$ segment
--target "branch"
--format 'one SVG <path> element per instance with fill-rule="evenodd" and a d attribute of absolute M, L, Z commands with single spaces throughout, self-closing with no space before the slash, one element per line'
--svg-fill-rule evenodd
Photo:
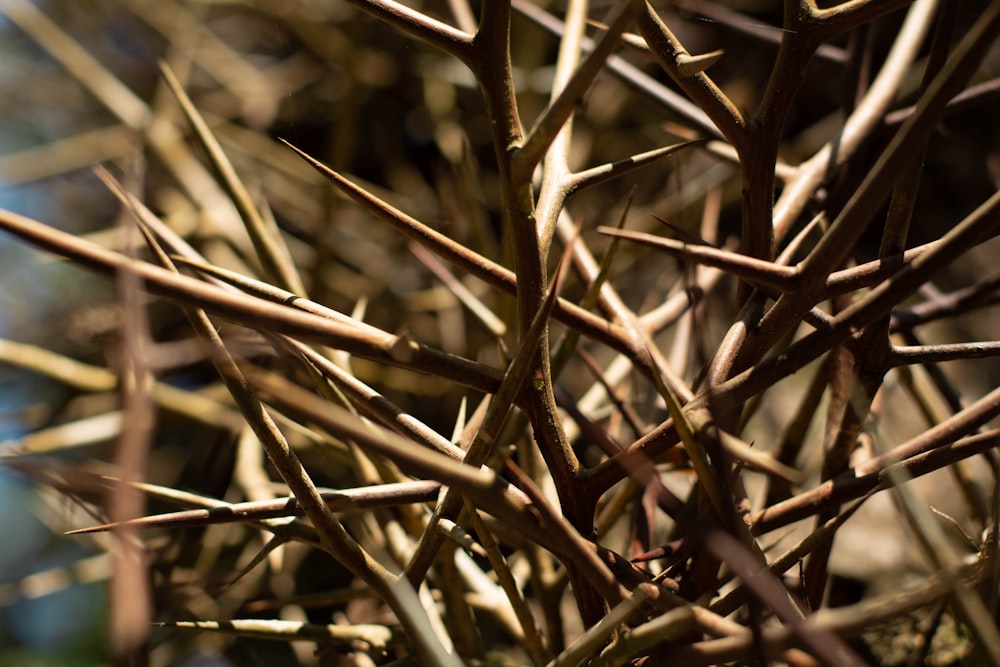
<path fill-rule="evenodd" d="M 709 139 L 698 139 L 655 149 L 626 158 L 587 169 L 581 172 L 567 175 L 563 184 L 567 197 L 580 190 L 604 183 L 616 178 L 626 175 L 669 156 L 687 147 L 704 145 Z"/>
<path fill-rule="evenodd" d="M 621 238 L 655 248 L 681 258 L 691 260 L 704 265 L 722 269 L 729 273 L 756 285 L 766 286 L 782 292 L 789 292 L 797 289 L 799 272 L 794 268 L 703 245 L 694 245 L 674 239 L 666 238 L 646 233 L 623 230 L 599 226 L 598 231 L 606 235 Z"/>
<path fill-rule="evenodd" d="M 347 0 L 352 4 L 385 23 L 417 39 L 448 53 L 465 62 L 471 57 L 473 37 L 464 32 L 392 0 Z"/>
<path fill-rule="evenodd" d="M 660 18 L 653 7 L 647 1 L 644 13 L 640 15 L 638 22 L 640 32 L 655 55 L 657 61 L 674 81 L 712 120 L 720 132 L 741 152 L 745 147 L 745 133 L 746 121 L 741 113 L 704 72 L 696 72 L 687 76 L 682 70 L 691 56 Z"/>
<path fill-rule="evenodd" d="M 830 8 L 821 9 L 816 7 L 814 2 L 810 2 L 811 7 L 806 21 L 814 27 L 817 38 L 823 41 L 828 41 L 841 34 L 893 12 L 914 2 L 914 0 L 882 0 L 875 2 L 868 0 L 848 0 Z"/>
<path fill-rule="evenodd" d="M 947 361 L 989 358 L 1000 355 L 1000 342 L 995 341 L 952 344 L 914 346 L 899 346 L 893 347 L 890 353 L 889 362 L 890 367 L 906 365 L 935 363 Z"/>
<path fill-rule="evenodd" d="M 264 219 L 222 148 L 170 68 L 165 62 L 160 62 L 161 73 L 169 88 L 177 100 L 194 131 L 195 135 L 241 216 L 257 254 L 269 278 L 288 290 L 304 296 L 305 290 L 289 251 L 276 226 L 266 225 Z"/>
<path fill-rule="evenodd" d="M 264 371 L 254 371 L 247 374 L 248 383 L 287 410 L 300 414 L 333 433 L 358 443 L 361 447 L 377 453 L 395 462 L 400 468 L 417 477 L 433 479 L 455 489 L 473 501 L 477 506 L 556 554 L 571 561 L 591 578 L 592 585 L 599 586 L 601 593 L 613 600 L 620 599 L 623 594 L 604 565 L 595 565 L 596 549 L 590 554 L 582 554 L 576 546 L 581 536 L 567 536 L 565 524 L 540 524 L 538 511 L 517 488 L 513 487 L 492 470 L 465 465 L 436 452 L 414 447 L 410 441 L 388 430 L 363 424 L 354 416 L 296 385 Z"/>
<path fill-rule="evenodd" d="M 444 259 L 468 271 L 481 280 L 510 294 L 516 294 L 518 287 L 518 280 L 515 273 L 481 256 L 376 197 L 295 147 L 285 142 L 293 150 L 322 175 L 328 179 L 350 198 L 366 208 L 378 217 Z M 631 356 L 635 354 L 627 335 L 621 327 L 580 308 L 571 302 L 559 298 L 554 313 L 554 317 L 578 329 L 584 334 Z"/>
<path fill-rule="evenodd" d="M 84 267 L 109 276 L 123 266 L 129 266 L 143 281 L 149 291 L 184 305 L 198 307 L 245 326 L 300 337 L 384 363 L 438 375 L 490 393 L 499 381 L 499 373 L 490 367 L 439 351 L 401 336 L 397 336 L 369 327 L 365 328 L 349 325 L 286 306 L 243 295 L 185 276 L 173 273 L 146 262 L 136 261 L 20 215 L 0 209 L 0 227 L 43 249 L 68 258 Z"/>
<path fill-rule="evenodd" d="M 567 121 L 577 108 L 593 81 L 601 71 L 611 53 L 619 44 L 621 35 L 638 14 L 640 0 L 625 0 L 617 5 L 610 19 L 610 26 L 584 61 L 553 100 L 528 134 L 524 144 L 512 156 L 512 166 L 515 173 L 530 175 L 548 148 L 565 126 Z"/>
<path fill-rule="evenodd" d="M 185 510 L 138 518 L 127 521 L 100 525 L 68 531 L 65 535 L 74 535 L 106 531 L 121 526 L 141 528 L 185 528 L 227 523 L 257 521 L 283 517 L 303 517 L 306 511 L 294 496 L 269 500 L 217 505 L 211 508 Z M 340 513 L 364 511 L 411 503 L 424 503 L 434 501 L 440 490 L 440 484 L 430 481 L 412 481 L 362 488 L 343 489 L 334 491 L 319 490 L 319 495 L 332 512 Z"/>
<path fill-rule="evenodd" d="M 669 88 L 619 56 L 611 55 L 606 62 L 607 69 L 636 91 L 658 103 L 671 113 L 685 120 L 701 132 L 712 137 L 722 138 L 722 135 L 710 117 L 698 106 Z M 528 0 L 513 0 L 511 4 L 521 14 L 553 34 L 562 35 L 565 29 L 563 23 Z M 593 41 L 585 37 L 581 42 L 584 50 L 593 50 Z"/>
<path fill-rule="evenodd" d="M 911 11 L 882 68 L 865 97 L 846 121 L 835 142 L 828 143 L 810 159 L 798 167 L 798 174 L 786 186 L 774 208 L 775 239 L 779 242 L 783 239 L 818 186 L 831 168 L 831 159 L 837 167 L 850 158 L 874 129 L 878 127 L 898 93 L 900 82 L 914 59 L 927 31 L 933 22 L 936 0 L 924 0 Z M 943 99 L 931 98 L 934 93 L 928 91 L 921 99 L 925 114 L 934 113 L 933 119 L 927 118 L 923 127 L 912 125 L 908 132 L 929 134 L 939 117 L 939 108 L 955 93 L 949 92 L 942 95 Z M 958 50 L 952 55 L 952 73 L 966 71 L 965 76 L 971 75 L 972 61 L 958 65 Z M 913 141 L 902 142 L 901 135 L 907 134 L 901 131 L 894 138 L 891 149 L 895 151 L 908 150 Z M 948 82 L 942 74 L 938 87 L 949 83 L 948 91 L 961 89 L 961 80 L 956 84 Z M 889 174 L 895 173 L 905 160 L 899 160 Z M 888 187 L 871 188 L 877 193 L 890 191 Z M 888 147 L 881 158 L 885 162 L 891 154 Z M 933 108 L 928 108 L 931 102 L 935 103 Z M 857 190 L 864 193 L 863 186 Z"/>
<path fill-rule="evenodd" d="M 750 518 L 754 535 L 762 535 L 858 498 L 875 490 L 885 490 L 893 485 L 886 468 L 896 466 L 906 479 L 919 477 L 941 469 L 956 462 L 982 453 L 1000 446 L 1000 430 L 994 430 L 960 439 L 944 429 L 939 429 L 932 439 L 919 437 L 894 449 L 885 456 L 869 460 L 857 469 L 850 471 L 809 490 L 757 512 Z M 960 413 L 962 419 L 950 418 L 947 423 L 963 422 L 963 432 L 972 430 L 989 420 L 977 418 L 969 425 L 969 415 Z M 933 448 L 900 461 L 907 451 L 913 450 L 915 444 L 925 445 L 933 441 Z"/>

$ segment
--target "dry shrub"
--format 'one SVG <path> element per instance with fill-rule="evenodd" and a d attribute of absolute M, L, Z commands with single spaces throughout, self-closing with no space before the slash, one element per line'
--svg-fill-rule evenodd
<path fill-rule="evenodd" d="M 20 304 L 17 331 L 35 344 L 4 342 L 4 361 L 61 382 L 63 401 L 5 451 L 8 463 L 100 519 L 97 528 L 80 512 L 62 520 L 107 555 L 109 654 L 117 664 L 171 664 L 197 646 L 212 647 L 241 665 L 263 655 L 286 664 L 815 664 L 920 663 L 946 618 L 955 637 L 946 648 L 979 664 L 1000 664 L 995 612 L 996 432 L 988 426 L 1000 410 L 989 313 L 999 284 L 990 256 L 998 220 L 996 98 L 998 4 L 855 0 L 820 9 L 811 1 L 728 3 L 684 1 L 663 9 L 643 3 L 395 2 L 384 0 L 215 3 L 111 1 L 0 4 L 21 35 L 24 97 L 4 111 L 21 127 L 62 136 L 3 158 L 4 179 L 50 193 L 40 221 L 4 210 L 3 229 L 114 281 L 113 295 L 58 306 L 69 315 L 32 321 L 46 307 Z M 866 650 L 889 642 L 870 628 L 913 618 L 900 652 Z M 853 596 L 847 579 L 869 585 L 891 570 L 902 584 Z M 77 273 L 51 278 L 66 290 Z"/>

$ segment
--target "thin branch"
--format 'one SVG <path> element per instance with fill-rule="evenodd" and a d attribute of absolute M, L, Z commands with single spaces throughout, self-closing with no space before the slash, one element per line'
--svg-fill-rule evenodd
<path fill-rule="evenodd" d="M 841 165 L 853 155 L 866 137 L 877 128 L 897 95 L 900 82 L 912 63 L 927 31 L 932 25 L 937 0 L 924 0 L 911 11 L 882 68 L 865 97 L 846 121 L 835 142 L 830 142 L 797 169 L 797 175 L 786 186 L 774 208 L 775 239 L 778 243 L 783 239 L 818 186 L 833 164 Z M 895 150 L 910 150 L 911 141 L 903 142 L 898 134 L 894 139 Z M 925 113 L 934 112 L 937 119 L 937 110 L 927 109 L 931 92 L 922 97 Z M 970 64 L 964 64 L 967 75 L 971 75 Z M 946 94 L 944 100 L 938 100 L 942 106 L 952 94 Z M 886 161 L 890 153 L 888 148 L 881 158 Z M 877 192 L 889 191 L 883 188 L 868 188 Z M 911 131 L 920 131 L 915 126 Z"/>
<path fill-rule="evenodd" d="M 385 625 L 362 624 L 354 624 L 343 626 L 331 624 L 323 625 L 292 621 L 269 619 L 235 619 L 227 621 L 176 621 L 155 623 L 156 627 L 193 630 L 276 641 L 288 642 L 306 640 L 312 641 L 324 646 L 350 648 L 355 651 L 358 646 L 363 646 L 365 651 L 375 656 L 383 655 L 392 642 L 398 640 L 391 629 Z M 462 663 L 449 661 L 450 665 Z"/>
<path fill-rule="evenodd" d="M 855 245 L 906 164 L 915 157 L 923 144 L 923 139 L 932 132 L 947 99 L 965 84 L 1000 30 L 1000 4 L 992 4 L 956 48 L 940 74 L 936 76 L 922 96 L 917 111 L 898 132 L 819 242 L 801 264 L 802 286 L 799 292 L 784 295 L 766 314 L 741 351 L 746 355 L 759 357 L 793 327 L 816 302 L 830 273 L 839 265 Z M 902 280 L 897 276 L 879 288 L 885 294 L 887 289 L 914 289 L 912 267 L 919 263 L 924 267 L 929 256 L 934 256 L 933 263 L 946 256 L 938 252 L 940 247 L 918 259 L 901 272 L 910 276 Z M 989 220 L 981 219 L 973 224 L 981 230 L 961 242 L 964 249 L 981 240 L 976 234 L 985 233 L 989 227 Z M 868 313 L 872 317 L 864 322 L 853 322 L 857 326 L 862 326 L 889 311 L 888 301 L 882 301 L 882 313 Z M 928 17 L 914 14 L 912 30 L 916 31 Z M 843 313 L 845 318 L 857 316 L 857 302 Z M 873 295 L 864 298 L 867 308 L 874 306 Z M 845 329 L 831 337 L 846 341 Z M 989 217 L 987 209 L 974 214 Z M 955 240 L 954 233 L 945 236 Z M 905 281 L 911 286 L 902 288 Z"/>
<path fill-rule="evenodd" d="M 576 109 L 594 80 L 604 67 L 608 57 L 618 45 L 622 34 L 638 14 L 641 0 L 625 0 L 618 3 L 609 18 L 610 26 L 580 66 L 551 103 L 528 134 L 523 145 L 513 154 L 512 165 L 515 173 L 531 173 L 555 138 L 564 129 L 566 122 Z"/>
<path fill-rule="evenodd" d="M 547 320 L 558 292 L 558 283 L 554 281 L 543 307 L 539 310 L 522 339 L 517 353 L 508 366 L 500 386 L 488 406 L 479 428 L 468 447 L 463 460 L 466 465 L 483 466 L 492 453 L 502 428 L 518 395 L 522 392 L 529 375 L 535 372 L 534 361 L 547 327 Z M 427 530 L 406 568 L 406 575 L 414 585 L 423 579 L 440 544 L 440 540 L 435 532 Z M 455 491 L 448 489 L 439 503 L 430 522 L 431 526 L 443 517 L 454 521 L 462 506 L 461 496 Z"/>
<path fill-rule="evenodd" d="M 906 479 L 916 478 L 941 469 L 953 463 L 982 453 L 1000 446 L 1000 431 L 994 430 L 963 438 L 961 434 L 953 435 L 946 429 L 941 429 L 931 438 L 917 438 L 890 451 L 887 456 L 869 460 L 859 469 L 850 471 L 809 490 L 757 512 L 751 516 L 752 530 L 755 535 L 762 535 L 795 522 L 818 514 L 830 508 L 861 497 L 875 490 L 885 490 L 892 485 L 885 471 L 888 466 L 897 466 L 905 470 Z M 976 419 L 973 424 L 960 430 L 967 432 L 988 421 Z M 922 452 L 899 461 L 914 449 Z M 932 441 L 931 450 L 925 447 Z"/>
<path fill-rule="evenodd" d="M 297 386 L 274 375 L 259 370 L 246 374 L 250 384 L 286 410 L 301 414 L 330 431 L 355 442 L 396 462 L 403 470 L 422 478 L 433 479 L 459 491 L 475 502 L 477 506 L 562 557 L 569 559 L 591 575 L 595 585 L 602 585 L 602 592 L 612 598 L 621 596 L 619 588 L 606 586 L 610 575 L 605 571 L 596 571 L 591 559 L 583 556 L 568 538 L 564 527 L 540 524 L 537 511 L 523 494 L 493 471 L 464 464 L 438 453 L 414 447 L 410 441 L 390 431 L 361 424 L 356 417 Z"/>
<path fill-rule="evenodd" d="M 925 606 L 952 593 L 958 580 L 973 584 L 984 576 L 982 565 L 965 566 L 957 572 L 933 574 L 921 585 L 900 591 L 893 591 L 881 596 L 843 607 L 825 608 L 810 616 L 807 622 L 810 627 L 822 628 L 843 637 L 856 635 L 871 627 Z M 683 647 L 678 647 L 671 652 L 671 665 L 682 667 L 698 667 L 733 662 L 744 663 L 751 659 L 754 639 L 748 634 L 718 639 L 710 639 Z M 791 629 L 783 627 L 764 629 L 764 641 L 769 654 L 775 653 L 781 649 L 792 645 L 797 638 Z"/>
<path fill-rule="evenodd" d="M 701 264 L 722 269 L 753 284 L 769 287 L 782 292 L 790 292 L 796 290 L 799 276 L 797 269 L 703 245 L 695 245 L 677 240 L 646 233 L 615 229 L 607 227 L 599 227 L 598 231 L 606 235 L 625 239 L 660 250 L 684 259 L 695 261 Z"/>
<path fill-rule="evenodd" d="M 845 309 L 830 321 L 830 326 L 815 332 L 798 341 L 781 355 L 767 360 L 733 378 L 715 390 L 716 395 L 735 393 L 746 396 L 752 395 L 800 368 L 833 347 L 845 342 L 857 331 L 890 311 L 893 306 L 915 291 L 939 270 L 995 232 L 1000 222 L 1000 191 L 941 238 L 940 244 L 924 253 L 905 266 L 891 278 Z M 779 308 L 777 303 L 771 312 Z"/>
<path fill-rule="evenodd" d="M 898 310 L 893 313 L 890 330 L 894 332 L 911 330 L 922 324 L 944 318 L 955 317 L 979 308 L 991 306 L 1000 300 L 1000 273 L 995 273 L 979 281 L 974 285 L 935 297 L 908 309 Z"/>
<path fill-rule="evenodd" d="M 780 620 L 789 627 L 811 651 L 828 665 L 863 667 L 865 663 L 839 636 L 829 629 L 808 624 L 800 608 L 791 598 L 776 576 L 767 569 L 761 569 L 753 555 L 733 537 L 715 529 L 706 538 L 707 546 L 730 566 L 750 591 L 770 608 Z"/>
<path fill-rule="evenodd" d="M 259 257 L 269 277 L 286 289 L 304 296 L 305 292 L 301 279 L 278 229 L 274 226 L 267 225 L 245 186 L 218 142 L 170 68 L 165 62 L 161 62 L 160 67 L 163 77 L 191 125 L 200 144 L 205 151 L 242 218 Z"/>
<path fill-rule="evenodd" d="M 384 396 L 325 357 L 311 348 L 284 336 L 279 342 L 303 358 L 317 369 L 322 376 L 334 384 L 358 410 L 361 414 L 401 434 L 415 443 L 448 456 L 457 461 L 462 461 L 467 453 L 431 428 L 403 410 Z"/>
<path fill-rule="evenodd" d="M 43 249 L 73 259 L 77 264 L 104 274 L 111 274 L 123 265 L 129 265 L 143 280 L 148 290 L 187 306 L 196 306 L 246 326 L 257 327 L 276 333 L 286 333 L 390 364 L 437 374 L 433 368 L 447 376 L 464 384 L 470 382 L 480 390 L 491 391 L 499 381 L 499 373 L 484 366 L 428 347 L 404 337 L 383 332 L 378 334 L 289 307 L 238 294 L 192 278 L 170 272 L 148 263 L 135 261 L 20 215 L 0 209 L 0 227 Z"/>
<path fill-rule="evenodd" d="M 503 337 L 507 331 L 507 326 L 491 309 L 478 298 L 459 280 L 433 255 L 422 245 L 412 241 L 409 246 L 411 253 L 426 267 L 431 271 L 452 294 L 483 326 L 489 332 L 498 339 Z"/>
<path fill-rule="evenodd" d="M 607 69 L 635 90 L 658 103 L 671 113 L 678 115 L 706 135 L 718 138 L 723 136 L 710 117 L 698 106 L 661 83 L 621 57 L 611 55 L 607 61 Z M 563 23 L 528 0 L 512 0 L 512 8 L 553 34 L 562 35 L 566 29 Z M 582 48 L 587 51 L 594 48 L 592 40 L 586 38 L 582 40 Z"/>
<path fill-rule="evenodd" d="M 928 243 L 909 249 L 900 254 L 892 255 L 882 259 L 877 259 L 849 268 L 833 272 L 826 280 L 826 298 L 880 284 L 921 255 L 939 245 L 939 241 L 933 241 Z"/>
<path fill-rule="evenodd" d="M 676 3 L 679 8 L 726 26 L 731 31 L 744 34 L 775 47 L 779 46 L 788 33 L 789 28 L 778 27 L 764 23 L 758 18 L 747 15 L 720 4 L 703 2 L 699 0 L 681 0 Z M 847 57 L 844 50 L 831 44 L 822 44 L 816 51 L 817 56 L 834 63 L 843 64 Z"/>
<path fill-rule="evenodd" d="M 609 276 L 614 257 L 620 244 L 618 239 L 614 239 L 606 250 L 595 275 L 588 271 L 589 265 L 581 267 L 581 254 L 579 228 L 575 228 L 570 242 L 572 246 L 577 269 L 583 274 L 584 280 L 588 282 L 587 291 L 579 302 L 582 308 L 589 310 L 596 305 Z M 552 371 L 555 378 L 559 377 L 571 357 L 578 348 L 579 332 L 575 330 L 569 330 L 559 342 L 552 356 Z M 623 228 L 632 205 L 632 197 L 630 194 L 618 222 L 618 228 Z"/>
<path fill-rule="evenodd" d="M 946 106 L 943 114 L 945 118 L 968 110 L 990 105 L 995 105 L 1000 98 L 1000 78 L 994 78 L 987 81 L 970 86 L 953 97 Z M 916 109 L 915 105 L 902 108 L 887 114 L 883 120 L 883 126 L 890 128 L 895 127 L 902 124 Z"/>
<path fill-rule="evenodd" d="M 919 288 L 935 272 L 984 239 L 1000 222 L 1000 191 L 943 237 L 938 245 L 921 255 L 886 282 L 881 284 L 864 297 L 841 312 L 825 326 L 799 340 L 780 355 L 765 360 L 708 391 L 699 394 L 684 409 L 693 410 L 723 401 L 742 401 L 762 391 L 808 364 L 834 347 L 844 343 L 857 331 L 892 308 L 896 304 Z M 624 452 L 601 465 L 591 479 L 597 488 L 606 489 L 606 485 L 619 480 L 633 458 L 655 457 L 679 440 L 673 421 L 668 420 L 635 442 Z M 598 470 L 601 483 L 597 484 Z"/>
<path fill-rule="evenodd" d="M 564 185 L 567 197 L 582 189 L 592 187 L 626 175 L 669 156 L 687 147 L 704 145 L 709 139 L 694 140 L 659 148 L 622 159 L 587 169 L 581 172 L 570 174 L 566 177 Z"/>
<path fill-rule="evenodd" d="M 235 360 L 230 354 L 216 328 L 203 310 L 189 307 L 185 312 L 193 327 L 213 350 L 212 362 L 235 402 L 264 449 L 269 459 L 303 508 L 305 514 L 314 525 L 322 548 L 377 592 L 396 613 L 421 657 L 445 665 L 456 666 L 461 664 L 433 632 L 428 632 L 429 622 L 424 614 L 414 614 L 415 592 L 404 583 L 396 582 L 383 565 L 370 556 L 349 533 L 322 498 L 309 475 L 247 381 Z M 169 270 L 176 271 L 169 258 L 148 232 L 146 238 L 159 261 Z"/>
<path fill-rule="evenodd" d="M 638 24 L 640 32 L 656 57 L 657 61 L 681 89 L 709 115 L 717 128 L 741 153 L 745 147 L 745 133 L 746 121 L 741 113 L 704 72 L 698 72 L 685 76 L 681 70 L 684 64 L 691 56 L 660 18 L 654 8 L 647 1 L 645 11 L 639 18 Z"/>
<path fill-rule="evenodd" d="M 466 33 L 393 0 L 347 0 L 352 4 L 398 30 L 454 56 L 464 62 L 469 59 L 473 40 L 472 36 Z"/>
<path fill-rule="evenodd" d="M 873 3 L 868 0 L 847 0 L 839 4 L 825 9 L 818 9 L 812 1 L 807 22 L 813 24 L 817 33 L 817 37 L 823 41 L 829 41 L 838 35 L 893 12 L 914 2 L 914 0 L 885 0 Z"/>
<path fill-rule="evenodd" d="M 293 496 L 268 500 L 228 504 L 223 502 L 212 508 L 184 510 L 94 526 L 68 531 L 66 535 L 72 535 L 106 531 L 121 526 L 140 528 L 184 528 L 236 522 L 257 522 L 280 517 L 300 517 L 305 515 L 305 509 Z M 379 485 L 374 487 L 345 489 L 333 491 L 319 489 L 319 495 L 332 512 L 341 513 L 366 511 L 411 503 L 423 503 L 433 501 L 440 491 L 440 483 L 423 480 Z"/>
<path fill-rule="evenodd" d="M 248 294 L 274 303 L 290 306 L 349 326 L 353 326 L 377 336 L 381 330 L 365 322 L 358 320 L 318 303 L 276 286 L 206 262 L 179 256 L 171 256 L 174 262 L 191 268 L 201 273 L 233 286 Z"/>
<path fill-rule="evenodd" d="M 499 546 L 480 516 L 476 507 L 466 501 L 466 508 L 473 526 L 484 548 L 492 569 L 496 573 L 499 583 L 507 597 L 514 612 L 524 636 L 525 644 L 536 665 L 540 666 L 549 663 L 549 652 L 545 646 L 530 608 L 524 598 L 505 558 Z"/>
<path fill-rule="evenodd" d="M 991 358 L 1000 354 L 1000 342 L 994 341 L 977 342 L 950 344 L 911 346 L 894 346 L 890 352 L 889 363 L 891 367 L 905 365 L 935 363 L 948 361 L 987 358 Z"/>
<path fill-rule="evenodd" d="M 284 142 L 349 197 L 366 208 L 378 217 L 444 259 L 468 271 L 485 282 L 512 294 L 518 290 L 518 279 L 513 272 L 481 256 L 376 197 L 293 146 Z M 610 345 L 626 353 L 632 353 L 627 336 L 622 328 L 560 298 L 553 313 L 555 317 L 577 328 L 590 337 Z"/>

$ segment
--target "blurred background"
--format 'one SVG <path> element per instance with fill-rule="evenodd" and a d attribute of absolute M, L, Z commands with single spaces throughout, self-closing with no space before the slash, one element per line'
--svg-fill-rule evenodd
<path fill-rule="evenodd" d="M 403 210 L 491 257 L 504 260 L 488 122 L 470 74 L 446 56 L 403 37 L 337 0 L 3 0 L 0 4 L 0 206 L 113 247 L 120 206 L 91 169 L 105 164 L 175 228 L 189 237 L 215 262 L 246 272 L 235 212 L 212 178 L 156 68 L 161 58 L 172 67 L 258 199 L 265 200 L 288 237 L 313 299 L 348 313 L 363 303 L 368 321 L 388 331 L 407 331 L 429 344 L 494 363 L 500 359 L 493 341 L 463 314 L 400 236 L 333 195 L 322 179 L 275 140 L 284 138 L 331 165 L 356 176 Z M 24 350 L 4 345 L 0 370 L 0 454 L 31 453 L 0 469 L 0 666 L 99 664 L 106 660 L 105 591 L 108 563 L 98 540 L 63 537 L 63 531 L 94 523 L 45 471 L 65 481 L 70 470 L 109 460 L 117 432 L 114 414 L 116 392 L 83 390 L 23 367 Z M 0 339 L 39 346 L 93 366 L 116 368 L 120 320 L 113 283 L 38 252 L 0 233 Z M 660 229 L 653 215 L 698 234 L 707 192 L 722 207 L 719 243 L 739 229 L 739 181 L 733 165 L 708 153 L 693 152 L 580 196 L 569 204 L 598 248 L 594 226 L 615 223 L 630 193 L 634 198 L 631 228 Z M 1000 177 L 1000 134 L 995 100 L 946 122 L 930 152 L 912 243 L 934 239 L 992 193 Z M 727 55 L 710 72 L 737 105 L 755 106 L 776 50 L 776 31 L 755 37 L 753 28 L 780 23 L 780 0 L 747 0 L 742 2 L 670 3 L 669 23 L 692 53 L 724 48 Z M 602 76 L 580 108 L 573 152 L 574 167 L 595 166 L 695 135 L 652 98 L 609 76 Z M 868 44 L 877 65 L 902 19 L 897 13 L 842 41 L 815 61 L 788 130 L 783 158 L 793 165 L 833 137 L 860 79 L 844 62 L 854 39 Z M 223 496 L 229 487 L 234 445 L 226 429 L 207 430 L 175 416 L 163 416 L 150 473 L 152 480 Z M 197 573 L 188 590 L 170 590 L 160 603 L 182 616 L 227 611 L 225 595 L 206 602 L 247 556 L 231 536 L 212 533 L 219 554 L 208 563 L 200 550 L 171 560 Z M 530 122 L 546 102 L 557 40 L 519 15 L 514 26 L 514 54 L 522 114 Z M 198 360 L 179 309 L 151 299 L 150 312 L 164 383 L 203 387 L 211 372 Z M 437 382 L 359 363 L 359 372 L 427 423 L 446 433 L 461 397 Z M 613 279 L 632 308 L 646 310 L 683 285 L 684 267 L 653 252 L 622 252 Z M 247 641 L 237 650 L 218 639 L 184 636 L 154 656 L 159 665 L 269 664 L 290 658 L 283 649 Z M 706 304 L 700 346 L 709 356 L 729 321 L 735 291 L 726 281 Z M 969 317 L 929 331 L 925 343 L 996 338 L 989 314 Z M 997 364 L 987 360 L 946 369 L 972 395 L 998 383 Z M 941 281 L 942 290 L 995 276 L 995 259 L 980 253 Z M 408 2 L 455 24 L 449 2 Z M 861 172 L 830 184 L 830 197 L 848 195 Z M 299 583 L 340 576 L 305 564 Z M 564 377 L 570 393 L 590 385 L 582 370 Z M 628 55 L 664 86 L 667 80 L 636 54 Z M 744 20 L 712 18 L 718 8 L 740 10 Z M 898 94 L 901 109 L 913 98 L 919 78 Z M 511 303 L 483 293 L 497 312 L 510 314 Z M 262 595 L 281 590 L 282 580 L 258 584 Z M 978 80 L 998 75 L 995 56 Z M 858 247 L 857 259 L 869 259 L 877 245 Z M 691 359 L 685 376 L 694 377 L 703 359 Z M 202 535 L 177 538 L 181 552 Z M 769 427 L 766 411 L 756 427 L 765 438 Z M 873 149 L 891 135 L 888 126 L 873 140 Z M 326 461 L 329 480 L 336 482 L 336 465 Z M 558 16 L 560 2 L 539 3 Z"/>

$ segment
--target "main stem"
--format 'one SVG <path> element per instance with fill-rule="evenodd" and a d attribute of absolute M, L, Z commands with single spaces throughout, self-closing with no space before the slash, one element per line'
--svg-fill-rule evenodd
<path fill-rule="evenodd" d="M 543 304 L 547 288 L 547 274 L 536 225 L 534 195 L 529 174 L 516 174 L 512 168 L 512 158 L 523 142 L 523 132 L 515 98 L 509 47 L 510 3 L 490 1 L 483 3 L 482 19 L 476 36 L 471 64 L 482 88 L 492 126 L 502 192 L 504 227 L 511 235 L 517 283 L 517 301 L 520 336 L 525 334 L 535 314 Z M 549 357 L 548 335 L 546 331 L 538 347 L 530 380 L 525 386 L 520 404 L 531 424 L 536 442 L 553 479 L 564 514 L 573 527 L 585 537 L 593 532 L 594 507 L 579 490 L 581 468 L 562 427 L 553 391 Z M 605 613 L 605 602 L 586 580 L 575 575 L 574 568 L 567 566 L 584 622 L 596 623 Z"/>

